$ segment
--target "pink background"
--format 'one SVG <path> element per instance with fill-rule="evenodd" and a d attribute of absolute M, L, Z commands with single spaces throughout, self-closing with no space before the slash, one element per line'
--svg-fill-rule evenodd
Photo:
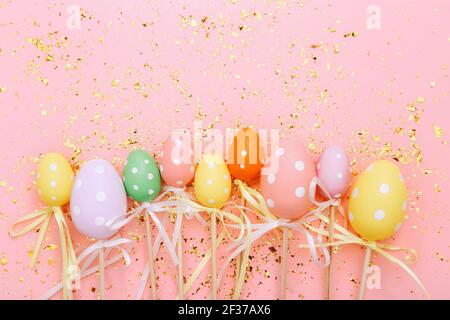
<path fill-rule="evenodd" d="M 355 162 L 353 169 L 356 173 L 375 158 L 398 158 L 409 189 L 409 208 L 404 226 L 389 242 L 417 249 L 420 260 L 412 266 L 434 298 L 449 299 L 449 266 L 450 250 L 448 200 L 450 195 L 448 130 L 450 122 L 449 110 L 450 2 L 446 0 L 414 1 L 200 1 L 26 1 L 0 0 L 0 194 L 0 298 L 36 299 L 60 279 L 60 250 L 43 249 L 35 271 L 28 268 L 28 254 L 37 238 L 36 232 L 15 240 L 8 237 L 8 229 L 15 220 L 41 206 L 34 184 L 37 156 L 48 151 L 60 151 L 75 164 L 99 156 L 111 160 L 119 167 L 132 147 L 139 146 L 155 151 L 174 126 L 192 127 L 194 118 L 203 115 L 203 124 L 222 128 L 253 124 L 260 128 L 278 128 L 299 136 L 316 156 L 330 144 L 342 144 Z M 242 298 L 278 298 L 279 243 L 273 232 L 253 248 L 252 270 L 244 289 Z M 143 225 L 133 223 L 121 232 L 123 236 L 133 238 L 133 265 L 127 268 L 119 264 L 107 270 L 107 297 L 125 299 L 134 297 L 146 257 Z M 294 247 L 301 239 L 290 241 L 289 282 L 288 298 L 322 299 L 325 294 L 325 272 L 312 263 L 307 251 Z M 373 299 L 421 299 L 425 296 L 410 277 L 398 267 L 375 255 L 373 262 L 382 268 L 382 289 L 367 291 L 367 297 Z M 357 293 L 364 249 L 348 245 L 336 255 L 335 280 L 335 298 L 354 299 Z M 189 275 L 208 246 L 208 231 L 192 221 L 185 226 L 185 274 Z M 174 298 L 176 290 L 175 272 L 164 249 L 156 262 L 160 298 Z M 366 30 L 367 7 L 374 2 L 381 8 L 381 30 Z M 69 4 L 80 5 L 83 16 L 80 29 L 70 30 L 66 24 Z M 96 299 L 97 277 L 84 279 L 76 298 Z M 209 286 L 205 272 L 189 293 L 188 298 L 206 298 Z M 219 297 L 228 298 L 233 278 L 231 267 Z M 59 243 L 54 222 L 43 246 Z M 79 251 L 88 245 L 87 239 L 71 228 Z M 49 53 L 39 50 L 29 38 L 42 39 Z M 272 253 L 268 248 L 273 245 L 278 252 Z M 356 31 L 356 36 L 343 36 Z M 442 136 L 436 133 L 442 127 Z"/>

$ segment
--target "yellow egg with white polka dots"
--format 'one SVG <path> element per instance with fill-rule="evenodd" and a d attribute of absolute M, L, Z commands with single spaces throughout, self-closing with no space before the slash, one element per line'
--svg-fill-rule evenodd
<path fill-rule="evenodd" d="M 48 153 L 42 157 L 39 164 L 37 174 L 37 189 L 42 202 L 49 206 L 63 206 L 69 202 L 71 190 L 74 175 L 70 165 L 63 155 L 56 153 Z"/>
<path fill-rule="evenodd" d="M 199 202 L 205 206 L 213 208 L 218 208 L 228 201 L 231 193 L 231 177 L 226 163 L 220 155 L 208 154 L 202 157 L 202 159 L 198 165 L 195 175 L 194 183 L 195 189 L 195 194 Z"/>
<path fill-rule="evenodd" d="M 373 241 L 386 239 L 393 235 L 400 227 L 404 219 L 405 213 L 407 206 L 407 191 L 403 177 L 398 167 L 392 162 L 385 160 L 381 160 L 375 162 L 368 166 L 366 170 L 359 175 L 351 191 L 348 210 L 348 218 L 354 230 L 364 238 Z"/>

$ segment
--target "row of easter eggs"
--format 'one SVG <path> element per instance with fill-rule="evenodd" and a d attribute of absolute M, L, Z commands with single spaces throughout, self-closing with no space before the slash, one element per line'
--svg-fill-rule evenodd
<path fill-rule="evenodd" d="M 190 161 L 185 162 L 172 156 L 172 150 L 180 141 L 169 139 L 164 143 L 158 165 L 154 159 L 144 150 L 135 150 L 129 154 L 121 179 L 114 167 L 107 161 L 100 159 L 91 160 L 82 167 L 74 181 L 72 169 L 66 159 L 61 154 L 51 153 L 43 157 L 39 166 L 37 180 L 37 188 L 42 201 L 49 206 L 62 206 L 70 201 L 73 221 L 79 231 L 93 238 L 107 239 L 115 233 L 107 228 L 108 222 L 124 215 L 127 208 L 126 193 L 135 201 L 152 202 L 161 191 L 161 179 L 171 186 L 184 187 L 193 180 L 195 196 L 200 203 L 208 207 L 220 207 L 230 199 L 232 177 L 249 182 L 255 182 L 261 175 L 261 191 L 269 208 L 276 216 L 292 220 L 300 217 L 310 210 L 312 206 L 309 195 L 311 182 L 316 175 L 333 198 L 340 198 L 347 192 L 351 178 L 349 161 L 345 151 L 338 147 L 328 147 L 315 165 L 310 155 L 299 141 L 292 139 L 283 140 L 267 159 L 263 159 L 259 139 L 252 140 L 256 145 L 237 143 L 240 134 L 246 135 L 251 128 L 239 131 L 233 142 L 230 153 L 234 163 L 227 164 L 220 155 L 206 154 L 196 166 Z M 404 217 L 407 194 L 403 178 L 398 168 L 391 161 L 375 161 L 358 178 L 352 188 L 350 195 L 348 218 L 353 228 L 367 240 L 380 240 L 391 236 L 399 227 Z M 255 161 L 251 158 L 250 150 L 259 150 Z"/>

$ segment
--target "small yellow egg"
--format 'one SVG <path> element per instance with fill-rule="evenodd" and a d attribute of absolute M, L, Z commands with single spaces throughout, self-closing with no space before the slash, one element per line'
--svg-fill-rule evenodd
<path fill-rule="evenodd" d="M 37 173 L 37 189 L 42 202 L 48 206 L 63 206 L 69 202 L 74 173 L 70 165 L 63 155 L 56 153 L 47 153 L 40 161 Z"/>
<path fill-rule="evenodd" d="M 403 177 L 397 166 L 389 161 L 381 160 L 373 163 L 363 172 L 359 176 L 351 191 L 348 210 L 348 218 L 354 230 L 364 238 L 372 241 L 385 239 L 391 236 L 399 229 L 404 218 L 407 205 L 407 192 Z"/>
<path fill-rule="evenodd" d="M 222 157 L 219 155 L 207 154 L 209 155 L 204 155 L 196 170 L 194 182 L 195 186 L 195 193 L 199 202 L 205 206 L 213 208 L 218 208 L 228 201 L 231 193 L 231 177 L 227 166 Z"/>

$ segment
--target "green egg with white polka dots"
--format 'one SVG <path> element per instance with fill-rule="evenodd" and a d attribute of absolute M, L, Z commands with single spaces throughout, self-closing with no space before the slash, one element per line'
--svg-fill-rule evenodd
<path fill-rule="evenodd" d="M 133 200 L 143 202 L 150 202 L 157 197 L 161 190 L 161 178 L 157 163 L 155 161 L 151 155 L 143 150 L 139 149 L 131 152 L 128 157 L 123 172 L 123 179 L 125 188 L 127 193 Z"/>

